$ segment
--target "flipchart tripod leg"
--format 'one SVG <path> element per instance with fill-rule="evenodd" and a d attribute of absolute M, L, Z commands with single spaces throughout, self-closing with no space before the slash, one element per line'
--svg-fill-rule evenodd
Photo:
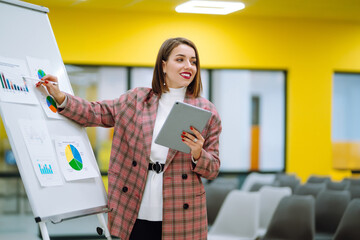
<path fill-rule="evenodd" d="M 42 237 L 43 240 L 50 240 L 49 234 L 47 229 L 46 224 L 45 222 L 39 222 L 39 225 Z"/>
<path fill-rule="evenodd" d="M 104 230 L 105 234 L 105 236 L 108 240 L 112 240 L 111 236 L 109 231 L 105 220 L 104 215 L 103 213 L 99 213 L 101 214 L 97 214 L 97 216 L 101 225 L 103 230 Z M 98 231 L 99 235 L 102 235 L 102 231 L 100 229 L 100 233 L 98 229 Z"/>

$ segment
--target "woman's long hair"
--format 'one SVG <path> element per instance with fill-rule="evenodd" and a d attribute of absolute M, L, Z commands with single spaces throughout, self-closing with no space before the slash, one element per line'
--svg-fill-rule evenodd
<path fill-rule="evenodd" d="M 165 85 L 165 75 L 163 71 L 163 61 L 167 61 L 173 49 L 179 45 L 184 44 L 189 46 L 194 49 L 195 53 L 196 61 L 196 65 L 197 71 L 192 82 L 191 82 L 187 88 L 187 93 L 191 95 L 195 98 L 200 96 L 202 90 L 202 86 L 200 70 L 200 61 L 197 49 L 193 42 L 185 38 L 177 37 L 179 38 L 171 38 L 166 40 L 162 45 L 159 50 L 156 61 L 153 74 L 152 84 L 152 88 L 155 94 L 161 96 L 162 93 L 169 91 L 168 85 Z"/>

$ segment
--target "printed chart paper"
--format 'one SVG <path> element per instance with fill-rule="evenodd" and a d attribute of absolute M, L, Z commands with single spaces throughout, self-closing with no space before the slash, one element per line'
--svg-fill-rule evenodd
<path fill-rule="evenodd" d="M 96 161 L 92 154 L 87 153 L 86 150 L 85 145 L 81 138 L 77 136 L 70 137 L 56 137 L 55 140 L 56 151 L 58 156 L 60 166 L 63 174 L 66 180 L 70 181 L 89 178 L 93 178 L 99 176 L 98 172 L 97 172 L 92 164 Z"/>
<path fill-rule="evenodd" d="M 62 185 L 63 181 L 61 175 L 61 173 L 56 160 L 56 156 L 46 124 L 45 120 L 35 120 L 19 119 L 18 122 L 28 150 L 32 163 L 34 170 L 39 181 L 41 186 L 45 187 Z"/>
<path fill-rule="evenodd" d="M 36 88 L 35 93 L 44 111 L 49 118 L 61 119 L 65 118 L 59 114 L 58 113 L 57 105 L 53 97 L 49 94 L 47 90 L 44 86 L 39 86 L 41 87 Z M 31 73 L 31 77 L 39 79 L 39 80 L 47 74 L 51 74 L 52 72 L 51 66 L 49 61 L 46 59 L 40 59 L 29 57 L 27 57 L 27 60 L 29 68 Z"/>
<path fill-rule="evenodd" d="M 9 102 L 27 104 L 38 104 L 38 101 L 34 93 L 34 84 L 23 79 L 22 76 L 27 76 L 28 72 L 26 68 L 26 64 L 23 60 L 0 57 L 0 100 L 5 102 Z"/>

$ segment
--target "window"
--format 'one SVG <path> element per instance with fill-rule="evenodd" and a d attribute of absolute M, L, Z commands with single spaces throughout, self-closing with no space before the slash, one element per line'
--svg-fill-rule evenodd
<path fill-rule="evenodd" d="M 334 168 L 339 169 L 356 170 L 360 170 L 360 110 L 359 106 L 360 102 L 360 74 L 335 73 L 333 80 L 333 90 L 332 113 L 332 141 L 333 163 Z"/>
<path fill-rule="evenodd" d="M 223 130 L 220 141 L 220 157 L 222 161 L 221 169 L 225 172 L 252 171 L 280 171 L 284 170 L 285 147 L 285 73 L 281 71 L 260 71 L 238 70 L 214 70 L 212 73 L 212 99 L 217 108 L 222 120 Z"/>

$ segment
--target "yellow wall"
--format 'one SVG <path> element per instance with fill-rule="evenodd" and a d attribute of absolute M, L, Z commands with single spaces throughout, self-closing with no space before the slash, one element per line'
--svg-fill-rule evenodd
<path fill-rule="evenodd" d="M 331 105 L 332 75 L 335 70 L 360 72 L 360 23 L 294 19 L 244 19 L 239 17 L 180 14 L 160 15 L 89 11 L 71 11 L 64 9 L 50 9 L 49 16 L 64 62 L 76 64 L 98 64 L 144 66 L 153 66 L 157 52 L 162 42 L 168 37 L 183 36 L 189 38 L 195 42 L 199 50 L 202 67 L 210 68 L 281 69 L 288 71 L 287 100 L 287 151 L 286 172 L 298 174 L 304 180 L 311 174 L 331 174 L 335 180 L 350 175 L 350 171 L 336 171 L 332 169 L 331 136 Z"/>

